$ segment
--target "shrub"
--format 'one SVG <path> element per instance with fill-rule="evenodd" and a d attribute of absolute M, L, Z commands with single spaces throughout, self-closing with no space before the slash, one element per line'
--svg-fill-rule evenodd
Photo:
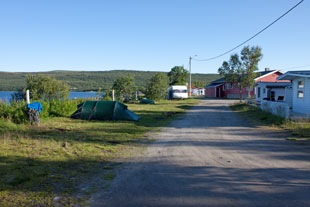
<path fill-rule="evenodd" d="M 64 99 L 66 100 L 54 100 L 50 102 L 49 116 L 69 116 L 77 109 L 77 105 L 83 102 L 85 100 L 81 99 L 77 99 L 73 100 L 69 99 Z"/>
<path fill-rule="evenodd" d="M 26 104 L 24 101 L 20 101 L 18 102 L 12 102 L 8 105 L 7 103 L 0 102 L 0 119 L 4 119 L 9 120 L 13 122 L 18 124 L 27 122 L 28 118 L 28 116 Z"/>

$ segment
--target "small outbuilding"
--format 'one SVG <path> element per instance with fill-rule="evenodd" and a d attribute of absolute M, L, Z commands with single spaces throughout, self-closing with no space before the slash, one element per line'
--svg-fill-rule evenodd
<path fill-rule="evenodd" d="M 192 88 L 192 95 L 195 96 L 205 96 L 205 88 Z"/>

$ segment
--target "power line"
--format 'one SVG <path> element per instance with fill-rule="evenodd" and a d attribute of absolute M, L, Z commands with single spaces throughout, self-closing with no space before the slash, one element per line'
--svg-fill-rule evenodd
<path fill-rule="evenodd" d="M 294 9 L 301 4 L 304 0 L 302 0 L 290 9 L 275 20 L 264 28 L 248 39 L 243 42 L 239 44 L 233 48 L 217 56 L 205 59 L 199 59 L 193 58 L 193 60 L 200 61 L 207 61 L 215 59 L 225 55 L 240 47 L 241 46 L 254 38 L 267 29 L 278 21 Z"/>

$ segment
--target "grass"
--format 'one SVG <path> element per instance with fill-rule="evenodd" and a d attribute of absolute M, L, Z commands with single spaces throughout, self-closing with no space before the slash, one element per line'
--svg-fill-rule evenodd
<path fill-rule="evenodd" d="M 310 140 L 310 120 L 303 119 L 297 120 L 287 120 L 278 116 L 272 114 L 268 112 L 262 110 L 256 107 L 247 105 L 242 103 L 238 103 L 240 104 L 235 104 L 231 106 L 232 109 L 237 112 L 247 117 L 258 124 L 280 128 L 290 131 L 292 136 L 295 136 L 291 138 L 288 139 L 297 141 L 300 140 L 304 141 L 306 140 Z"/>
<path fill-rule="evenodd" d="M 33 126 L 21 124 L 14 124 L 5 120 L 0 120 L 0 206 L 18 207 L 23 206 L 73 206 L 77 204 L 83 206 L 94 186 L 109 186 L 105 181 L 112 180 L 115 176 L 113 169 L 119 164 L 112 161 L 115 157 L 130 157 L 134 152 L 133 147 L 142 140 L 146 139 L 145 133 L 164 126 L 192 105 L 200 101 L 194 99 L 175 101 L 161 101 L 154 105 L 128 104 L 128 108 L 142 117 L 138 122 L 118 121 L 107 121 L 103 122 L 95 121 L 84 121 L 61 117 L 43 119 L 39 126 Z M 95 177 L 99 177 L 94 183 L 90 183 L 91 187 L 83 187 L 83 185 Z"/>

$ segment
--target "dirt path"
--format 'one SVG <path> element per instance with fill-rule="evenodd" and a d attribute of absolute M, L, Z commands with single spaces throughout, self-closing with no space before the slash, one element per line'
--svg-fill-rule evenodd
<path fill-rule="evenodd" d="M 153 137 L 157 140 L 147 148 L 143 156 L 125 165 L 107 192 L 98 194 L 93 201 L 92 206 L 129 207 L 160 206 L 164 207 L 237 206 L 310 206 L 310 145 L 299 145 L 291 141 L 285 140 L 284 135 L 277 131 L 254 127 L 229 109 L 228 105 L 232 102 L 227 100 L 203 100 L 199 105 L 190 109 L 186 115 L 176 120 Z"/>

